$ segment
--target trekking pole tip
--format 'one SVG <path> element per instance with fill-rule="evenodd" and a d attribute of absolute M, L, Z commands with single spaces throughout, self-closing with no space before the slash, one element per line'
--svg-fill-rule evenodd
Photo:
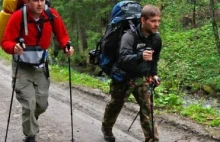
<path fill-rule="evenodd" d="M 71 142 L 75 142 L 75 140 L 76 139 L 72 138 Z"/>

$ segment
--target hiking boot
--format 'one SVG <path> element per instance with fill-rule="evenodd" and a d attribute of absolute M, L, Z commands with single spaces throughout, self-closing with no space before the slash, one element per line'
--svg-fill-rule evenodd
<path fill-rule="evenodd" d="M 38 121 L 39 118 L 40 117 L 35 115 L 36 120 Z M 36 132 L 39 133 L 39 130 Z"/>
<path fill-rule="evenodd" d="M 112 130 L 103 129 L 105 128 L 103 126 L 101 129 L 104 136 L 105 141 L 110 142 L 115 142 L 115 138 L 112 132 Z"/>
<path fill-rule="evenodd" d="M 153 139 L 149 139 L 151 140 L 145 140 L 145 142 L 153 142 Z M 155 139 L 154 142 L 159 142 L 159 140 L 157 139 Z"/>
<path fill-rule="evenodd" d="M 35 140 L 35 136 L 26 136 L 24 140 L 24 142 L 38 142 Z"/>
<path fill-rule="evenodd" d="M 36 120 L 40 119 L 39 118 L 39 116 L 35 116 Z"/>

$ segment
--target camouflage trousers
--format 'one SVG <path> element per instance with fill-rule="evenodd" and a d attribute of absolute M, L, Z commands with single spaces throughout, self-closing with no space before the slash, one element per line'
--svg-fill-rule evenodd
<path fill-rule="evenodd" d="M 106 105 L 102 126 L 106 131 L 112 131 L 112 128 L 115 123 L 118 116 L 125 102 L 131 93 L 132 93 L 140 107 L 140 121 L 142 129 L 144 133 L 145 138 L 145 142 L 149 142 L 152 141 L 152 128 L 151 113 L 151 109 L 150 104 L 151 106 L 150 97 L 150 92 L 149 85 L 145 79 L 143 78 L 136 78 L 127 83 L 120 83 L 113 80 L 112 81 L 110 85 L 110 87 L 111 101 Z M 159 138 L 156 124 L 154 122 L 154 137 L 158 142 Z"/>

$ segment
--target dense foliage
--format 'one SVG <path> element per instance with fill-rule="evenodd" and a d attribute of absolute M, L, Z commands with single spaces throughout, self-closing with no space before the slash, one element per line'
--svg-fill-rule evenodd
<path fill-rule="evenodd" d="M 199 1 L 195 0 L 179 0 L 175 1 L 163 0 L 157 0 L 153 1 L 149 0 L 139 0 L 140 4 L 144 6 L 146 4 L 153 4 L 159 7 L 162 12 L 162 19 L 160 29 L 160 33 L 163 39 L 163 48 L 159 67 L 160 71 L 160 75 L 163 80 L 163 83 L 168 92 L 171 89 L 182 89 L 187 90 L 193 93 L 204 92 L 207 94 L 218 95 L 220 88 L 220 71 L 219 69 L 220 65 L 218 62 L 219 56 L 216 50 L 215 40 L 212 28 L 209 5 L 209 0 L 203 0 Z M 104 31 L 109 19 L 113 5 L 118 1 L 116 0 L 86 0 L 78 1 L 72 0 L 68 1 L 64 0 L 53 0 L 52 4 L 60 13 L 65 20 L 74 46 L 76 49 L 75 64 L 80 64 L 87 65 L 88 61 L 88 51 L 95 48 L 97 42 L 103 34 Z M 218 14 L 218 10 L 220 7 L 220 2 L 215 1 L 216 14 Z"/>

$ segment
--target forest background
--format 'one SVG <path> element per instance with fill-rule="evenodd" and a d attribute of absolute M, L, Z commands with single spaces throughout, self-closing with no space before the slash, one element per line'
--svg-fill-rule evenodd
<path fill-rule="evenodd" d="M 164 87 L 168 89 L 172 88 L 188 90 L 192 93 L 199 93 L 198 90 L 211 95 L 219 96 L 220 86 L 220 66 L 219 62 L 220 48 L 218 42 L 220 40 L 215 38 L 215 34 L 218 27 L 213 28 L 213 19 L 212 10 L 215 9 L 215 24 L 218 24 L 220 17 L 220 1 L 214 0 L 214 7 L 210 8 L 210 4 L 211 0 L 177 0 L 173 1 L 165 0 L 140 0 L 138 1 L 141 5 L 150 4 L 156 5 L 162 12 L 162 17 L 159 31 L 163 41 L 163 47 L 159 67 L 160 75 L 163 80 Z M 119 1 L 117 0 L 74 0 L 70 1 L 60 0 L 53 0 L 52 5 L 59 11 L 68 27 L 68 31 L 71 37 L 73 47 L 75 47 L 76 53 L 73 60 L 76 65 L 89 66 L 88 59 L 88 52 L 96 47 L 96 45 L 102 35 L 104 35 L 105 29 L 108 23 L 113 6 Z M 58 60 L 63 60 L 60 56 Z"/>

